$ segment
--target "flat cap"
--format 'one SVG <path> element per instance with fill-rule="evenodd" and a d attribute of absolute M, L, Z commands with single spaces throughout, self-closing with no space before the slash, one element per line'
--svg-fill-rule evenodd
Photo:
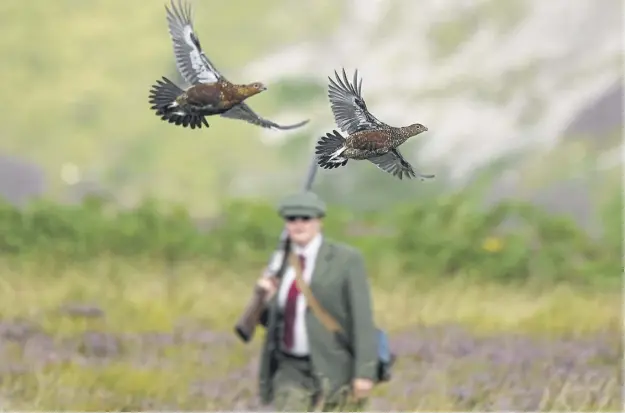
<path fill-rule="evenodd" d="M 319 217 L 325 216 L 326 210 L 326 205 L 315 193 L 308 191 L 289 195 L 280 202 L 278 208 L 278 212 L 281 217 L 304 215 Z"/>

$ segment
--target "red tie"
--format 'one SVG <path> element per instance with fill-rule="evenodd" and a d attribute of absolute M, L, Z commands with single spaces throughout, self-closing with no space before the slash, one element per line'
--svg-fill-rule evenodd
<path fill-rule="evenodd" d="M 298 295 L 300 292 L 297 286 L 295 278 L 294 278 L 288 292 L 284 313 L 284 322 L 285 322 L 283 339 L 286 349 L 292 349 L 294 338 L 294 325 L 296 314 L 296 304 Z M 304 271 L 305 265 L 305 257 L 302 255 L 298 255 L 302 272 Z"/>

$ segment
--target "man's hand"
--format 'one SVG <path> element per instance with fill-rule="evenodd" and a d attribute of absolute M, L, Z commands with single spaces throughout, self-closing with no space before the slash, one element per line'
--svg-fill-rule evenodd
<path fill-rule="evenodd" d="M 274 277 L 270 277 L 262 276 L 257 282 L 256 287 L 265 292 L 265 302 L 270 301 L 275 294 L 277 290 L 277 279 Z"/>
<path fill-rule="evenodd" d="M 369 379 L 359 378 L 355 378 L 352 383 L 352 387 L 353 397 L 356 399 L 363 399 L 368 397 L 373 387 L 373 381 Z"/>

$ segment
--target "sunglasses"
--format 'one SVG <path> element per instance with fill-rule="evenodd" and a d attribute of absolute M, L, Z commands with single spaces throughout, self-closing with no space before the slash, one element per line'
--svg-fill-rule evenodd
<path fill-rule="evenodd" d="M 285 217 L 286 221 L 291 222 L 293 222 L 299 220 L 306 222 L 312 219 L 313 219 L 313 217 L 305 215 L 303 216 L 289 216 Z"/>

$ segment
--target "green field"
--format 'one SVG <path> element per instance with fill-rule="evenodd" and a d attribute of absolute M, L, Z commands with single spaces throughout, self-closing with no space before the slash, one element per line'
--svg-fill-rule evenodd
<path fill-rule="evenodd" d="M 235 340 L 232 327 L 251 291 L 250 285 L 259 272 L 253 269 L 237 272 L 205 262 L 180 265 L 174 270 L 149 260 L 124 260 L 109 258 L 83 265 L 42 262 L 20 263 L 0 262 L 3 277 L 0 289 L 0 308 L 2 344 L 0 397 L 4 409 L 110 411 L 146 409 L 221 410 L 244 406 L 254 408 L 256 356 L 262 333 L 248 346 Z M 393 342 L 410 332 L 443 326 L 461 326 L 476 336 L 524 335 L 552 340 L 590 340 L 600 347 L 607 333 L 609 348 L 617 344 L 621 322 L 620 292 L 590 292 L 563 285 L 541 291 L 529 288 L 508 288 L 490 284 L 467 283 L 460 280 L 418 287 L 392 274 L 376 274 L 397 279 L 393 286 L 373 284 L 376 322 L 390 331 Z M 432 410 L 467 407 L 450 395 L 448 387 L 455 381 L 454 373 L 441 367 L 437 377 L 441 385 L 425 395 L 398 396 L 395 391 L 411 383 L 405 376 L 419 359 L 418 351 L 423 332 L 412 336 L 417 355 L 400 356 L 396 369 L 397 379 L 376 390 L 375 401 L 385 401 L 395 408 Z M 541 409 L 609 410 L 618 408 L 620 380 L 615 363 L 612 375 L 598 376 L 600 390 L 587 389 L 583 397 L 556 384 L 544 393 Z M 431 333 L 441 355 L 455 341 L 453 328 L 448 332 Z M 486 408 L 489 401 L 508 390 L 495 386 L 477 401 L 476 408 Z M 578 366 L 568 379 L 574 389 L 577 384 Z M 420 372 L 436 371 L 435 367 L 417 366 Z M 472 374 L 483 371 L 483 367 L 473 365 Z M 592 363 L 608 363 L 617 361 L 613 359 Z"/>
<path fill-rule="evenodd" d="M 221 208 L 227 213 L 206 232 L 198 232 L 188 214 L 148 202 L 137 211 L 116 211 L 93 200 L 83 206 L 33 205 L 25 212 L 6 205 L 0 208 L 0 363 L 0 397 L 4 408 L 30 410 L 257 410 L 256 373 L 261 331 L 249 346 L 237 341 L 232 329 L 250 296 L 254 282 L 275 244 L 280 223 L 270 203 L 234 201 Z M 435 410 L 616 411 L 620 406 L 622 339 L 620 202 L 606 204 L 603 216 L 607 230 L 601 238 L 591 238 L 567 219 L 544 214 L 524 203 L 502 204 L 485 213 L 469 193 L 460 193 L 365 216 L 332 206 L 324 229 L 328 236 L 352 244 L 364 253 L 373 292 L 376 323 L 390 333 L 390 345 L 398 356 L 393 381 L 377 388 L 371 401 L 373 410 Z M 504 234 L 498 228 L 504 218 L 522 218 L 515 230 Z"/>

